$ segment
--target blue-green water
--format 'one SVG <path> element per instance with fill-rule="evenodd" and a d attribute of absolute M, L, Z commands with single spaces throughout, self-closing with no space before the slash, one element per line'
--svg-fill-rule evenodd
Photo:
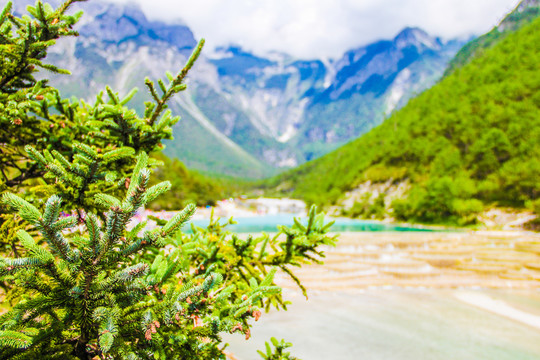
<path fill-rule="evenodd" d="M 278 214 L 276 215 L 270 215 L 239 218 L 233 218 L 238 224 L 229 226 L 229 230 L 239 233 L 275 232 L 277 232 L 277 225 L 283 225 L 292 226 L 294 216 L 289 214 Z M 395 232 L 418 231 L 424 232 L 435 230 L 417 227 L 410 227 L 371 221 L 342 218 L 335 218 L 335 223 L 331 229 L 334 232 L 384 232 L 388 231 Z M 206 220 L 194 220 L 194 225 L 201 227 L 206 227 L 210 221 Z"/>

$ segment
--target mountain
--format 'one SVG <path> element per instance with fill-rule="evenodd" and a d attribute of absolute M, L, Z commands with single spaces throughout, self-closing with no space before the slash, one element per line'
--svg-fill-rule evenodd
<path fill-rule="evenodd" d="M 517 5 L 515 9 L 511 12 L 495 27 L 489 32 L 467 43 L 456 55 L 449 64 L 448 68 L 445 72 L 446 75 L 469 62 L 476 56 L 480 55 L 485 50 L 495 45 L 503 39 L 508 34 L 531 22 L 540 15 L 540 0 L 523 0 Z"/>
<path fill-rule="evenodd" d="M 348 194 L 360 193 L 356 207 L 374 213 L 376 205 L 384 207 L 396 218 L 409 221 L 462 223 L 472 222 L 483 207 L 495 205 L 521 207 L 540 197 L 540 67 L 540 17 L 514 32 L 510 31 L 499 43 L 485 50 L 466 65 L 453 72 L 384 121 L 381 126 L 329 154 L 276 177 L 266 183 L 267 188 L 322 205 L 341 204 Z M 392 203 L 391 193 L 399 193 L 398 197 Z"/>
<path fill-rule="evenodd" d="M 149 98 L 143 81 L 145 76 L 155 79 L 164 77 L 167 71 L 177 72 L 184 64 L 196 43 L 191 31 L 187 26 L 180 24 L 169 25 L 161 22 L 148 21 L 137 5 L 118 5 L 95 1 L 77 4 L 76 8 L 82 8 L 85 14 L 76 29 L 82 34 L 76 38 L 65 39 L 52 48 L 48 56 L 48 61 L 70 70 L 72 76 L 53 76 L 50 82 L 64 93 L 90 100 L 107 85 L 124 94 L 134 87 L 141 89 L 131 104 L 139 104 L 138 110 L 142 112 L 144 102 Z M 189 167 L 226 173 L 241 173 L 248 177 L 259 177 L 270 173 L 261 162 L 218 130 L 194 102 L 196 86 L 192 83 L 187 91 L 174 99 L 170 104 L 171 109 L 182 116 L 182 121 L 174 128 L 175 141 L 166 142 L 165 154 L 182 159 Z M 215 70 L 212 66 L 206 71 L 207 63 L 202 59 L 193 73 L 199 71 L 200 75 L 189 75 L 206 80 L 205 84 L 212 84 Z"/>
<path fill-rule="evenodd" d="M 462 44 L 459 40 L 443 41 L 416 28 L 406 28 L 392 40 L 385 40 L 351 50 L 336 60 L 326 59 L 296 59 L 286 54 L 275 52 L 262 55 L 254 54 L 238 46 L 227 46 L 216 49 L 206 49 L 191 73 L 187 91 L 173 101 L 170 108 L 183 118 L 174 128 L 175 141 L 168 142 L 165 151 L 168 155 L 181 159 L 190 167 L 206 171 L 251 177 L 269 176 L 281 168 L 292 167 L 319 156 L 364 133 L 381 122 L 386 116 L 437 81 L 449 61 Z M 63 92 L 90 99 L 108 84 L 121 93 L 126 93 L 135 86 L 142 90 L 132 102 L 141 104 L 148 98 L 143 81 L 144 75 L 154 79 L 164 76 L 165 71 L 179 70 L 196 42 L 191 30 L 182 22 L 170 23 L 148 20 L 137 6 L 93 1 L 76 5 L 86 12 L 77 28 L 81 35 L 77 38 L 62 40 L 49 55 L 49 61 L 72 71 L 73 76 L 54 76 L 51 83 Z M 15 3 L 19 10 L 34 0 L 22 0 Z"/>
<path fill-rule="evenodd" d="M 219 49 L 214 58 L 209 60 L 217 67 L 221 87 L 224 92 L 232 94 L 231 102 L 243 111 L 261 134 L 269 136 L 266 144 L 274 142 L 274 148 L 253 149 L 262 156 L 263 161 L 279 166 L 293 166 L 319 156 L 378 125 L 386 115 L 405 104 L 408 99 L 432 85 L 442 74 L 449 60 L 458 50 L 463 43 L 456 41 L 444 42 L 417 28 L 406 28 L 392 40 L 379 42 L 349 51 L 336 61 L 324 60 L 308 60 L 300 61 L 283 54 L 274 53 L 262 59 L 237 47 Z M 243 134 L 232 131 L 231 135 L 235 141 L 242 145 Z"/>
<path fill-rule="evenodd" d="M 303 149 L 308 160 L 315 158 L 335 147 L 361 135 L 381 123 L 386 116 L 403 106 L 409 99 L 434 84 L 442 74 L 448 62 L 464 43 L 457 41 L 444 42 L 417 28 L 406 28 L 392 40 L 377 42 L 348 52 L 333 65 L 334 75 L 329 86 L 323 90 L 315 94 L 307 105 L 304 125 L 295 139 L 298 145 Z"/>

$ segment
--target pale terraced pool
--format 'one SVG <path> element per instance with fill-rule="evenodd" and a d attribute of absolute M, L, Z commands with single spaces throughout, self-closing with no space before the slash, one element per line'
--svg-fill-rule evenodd
<path fill-rule="evenodd" d="M 295 272 L 309 289 L 330 291 L 345 289 L 361 289 L 390 286 L 397 287 L 458 288 L 462 287 L 473 288 L 531 289 L 540 287 L 540 235 L 531 233 L 519 232 L 462 232 L 458 233 L 446 232 L 385 232 L 377 233 L 360 232 L 341 234 L 337 248 L 326 248 L 325 266 L 306 266 Z M 294 284 L 285 276 L 280 276 L 281 286 L 294 288 Z"/>
<path fill-rule="evenodd" d="M 372 221 L 355 219 L 341 218 L 326 218 L 335 222 L 331 229 L 336 232 L 395 232 L 429 232 L 434 230 L 419 226 L 406 226 L 402 225 L 385 223 L 378 221 Z M 276 214 L 274 215 L 269 215 L 246 217 L 233 217 L 237 224 L 227 227 L 232 231 L 240 233 L 276 232 L 277 226 L 282 225 L 292 226 L 294 215 L 290 214 Z M 191 221 L 198 226 L 205 227 L 209 224 L 209 219 L 200 219 Z M 306 222 L 306 217 L 300 217 L 301 221 Z M 187 227 L 183 230 L 189 231 L 189 227 Z"/>
<path fill-rule="evenodd" d="M 369 289 L 371 290 L 324 292 L 312 293 L 307 302 L 298 295 L 292 297 L 293 303 L 288 312 L 273 312 L 263 315 L 252 331 L 252 338 L 246 342 L 242 336 L 227 336 L 226 340 L 232 345 L 228 349 L 240 360 L 260 359 L 255 350 L 264 348 L 264 342 L 273 336 L 293 342 L 293 354 L 304 360 L 349 359 L 376 360 L 382 359 L 401 360 L 535 360 L 540 359 L 540 329 L 465 302 L 459 297 L 479 294 L 486 299 L 504 299 L 505 303 L 527 314 L 540 317 L 540 292 L 531 291 L 411 289 Z"/>
<path fill-rule="evenodd" d="M 383 232 L 379 233 L 343 233 L 337 247 L 327 249 L 326 265 L 305 267 L 295 271 L 310 292 L 310 299 L 306 302 L 294 289 L 294 284 L 282 274 L 277 280 L 293 302 L 290 311 L 265 314 L 252 330 L 253 338 L 246 342 L 241 336 L 227 336 L 232 351 L 238 360 L 259 359 L 255 350 L 264 348 L 264 341 L 273 336 L 294 342 L 293 353 L 304 360 L 321 359 L 540 359 L 540 235 L 522 232 L 468 232 L 454 233 L 420 232 L 410 233 Z"/>

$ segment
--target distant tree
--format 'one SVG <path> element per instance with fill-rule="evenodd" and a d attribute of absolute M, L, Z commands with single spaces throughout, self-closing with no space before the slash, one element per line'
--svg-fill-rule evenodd
<path fill-rule="evenodd" d="M 474 176 L 478 178 L 484 178 L 489 174 L 498 170 L 504 162 L 510 158 L 512 153 L 512 147 L 505 133 L 501 129 L 493 128 L 485 132 L 471 147 L 469 154 Z"/>

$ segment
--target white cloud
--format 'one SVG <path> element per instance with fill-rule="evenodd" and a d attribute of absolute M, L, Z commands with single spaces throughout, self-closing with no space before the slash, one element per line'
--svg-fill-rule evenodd
<path fill-rule="evenodd" d="M 181 19 L 193 30 L 197 38 L 204 37 L 210 46 L 214 46 L 235 43 L 260 54 L 272 50 L 282 51 L 301 58 L 328 57 L 337 57 L 347 50 L 380 39 L 392 38 L 405 26 L 419 26 L 431 34 L 448 38 L 484 33 L 496 24 L 508 12 L 517 5 L 518 0 L 196 0 L 134 0 L 141 5 L 148 16 L 171 21 Z M 126 2 L 126 0 L 111 0 L 117 2 Z"/>

